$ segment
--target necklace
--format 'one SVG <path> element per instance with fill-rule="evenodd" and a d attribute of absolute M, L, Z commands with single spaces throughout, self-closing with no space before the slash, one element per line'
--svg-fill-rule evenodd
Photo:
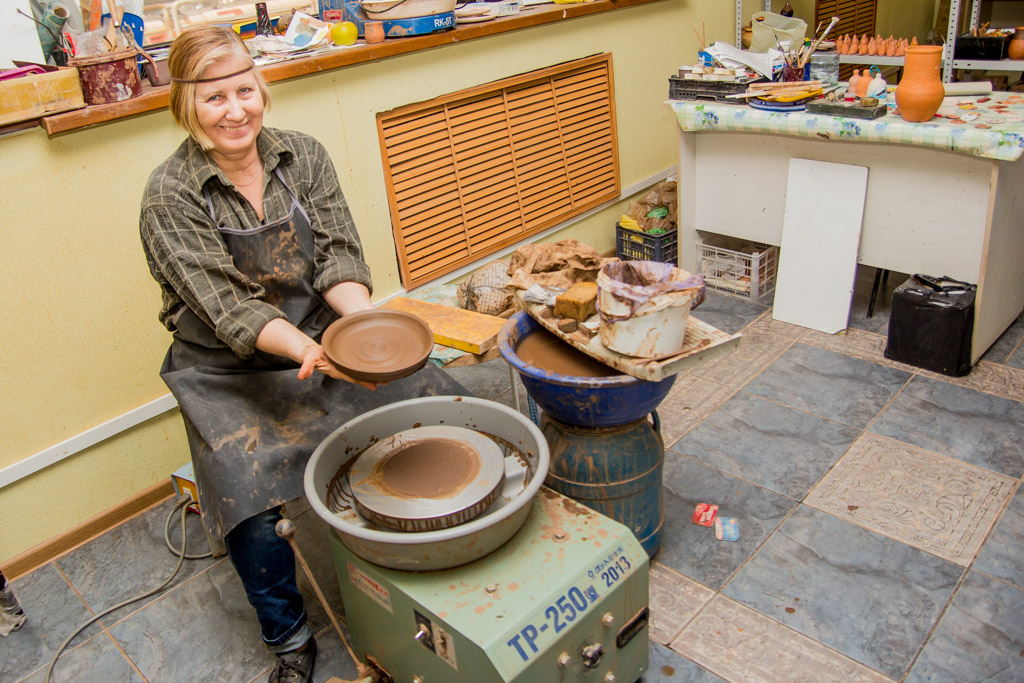
<path fill-rule="evenodd" d="M 262 163 L 260 163 L 260 160 L 257 160 L 258 167 L 255 174 L 248 180 L 242 183 L 232 181 L 236 187 L 246 187 L 250 185 L 263 175 L 263 170 Z"/>

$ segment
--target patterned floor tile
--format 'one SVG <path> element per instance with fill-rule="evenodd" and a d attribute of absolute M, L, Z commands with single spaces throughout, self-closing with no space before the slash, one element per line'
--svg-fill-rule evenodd
<path fill-rule="evenodd" d="M 690 374 L 734 388 L 741 388 L 768 366 L 793 344 L 792 340 L 772 334 L 755 332 L 743 335 L 738 348 L 712 361 L 693 368 Z"/>
<path fill-rule="evenodd" d="M 722 679 L 697 665 L 669 648 L 655 642 L 651 641 L 649 648 L 649 663 L 647 671 L 638 683 L 721 683 Z"/>
<path fill-rule="evenodd" d="M 867 434 L 856 442 L 806 498 L 806 504 L 967 567 L 972 560 L 1016 484 L 1013 479 L 902 443 Z"/>
<path fill-rule="evenodd" d="M 727 680 L 790 683 L 796 681 L 850 683 L 884 683 L 890 679 L 737 602 L 718 596 L 687 626 L 670 647 Z"/>
<path fill-rule="evenodd" d="M 131 663 L 117 647 L 106 633 L 101 633 L 76 648 L 66 651 L 59 657 L 51 673 L 51 681 L 74 681 L 74 683 L 110 683 L 114 681 L 126 683 L 142 683 L 144 680 L 133 667 Z M 45 683 L 49 661 L 46 665 L 20 683 Z"/>
<path fill-rule="evenodd" d="M 148 680 L 162 680 L 161 674 L 172 672 L 175 680 L 198 680 L 249 681 L 273 664 L 273 658 L 262 643 L 259 625 L 252 607 L 248 603 L 241 582 L 230 563 L 222 562 L 171 592 L 166 594 L 110 628 L 110 633 Z M 158 634 L 174 634 L 174 637 L 162 638 Z M 201 614 L 202 618 L 189 618 L 193 614 Z"/>
<path fill-rule="evenodd" d="M 711 382 L 689 374 L 685 374 L 678 377 L 664 400 L 658 405 L 657 410 L 661 424 L 661 435 L 666 447 L 670 447 L 715 410 L 734 393 L 735 389 Z"/>
<path fill-rule="evenodd" d="M 958 565 L 801 504 L 756 552 L 721 592 L 726 595 L 873 669 L 894 678 L 901 678 L 944 608 L 963 571 Z"/>
<path fill-rule="evenodd" d="M 983 361 L 975 365 L 969 374 L 963 377 L 951 377 L 923 370 L 918 373 L 922 376 L 984 392 L 1012 400 L 1024 402 L 1024 369 L 991 363 Z M 1024 360 L 1024 354 L 1019 350 L 1013 357 L 1021 356 Z"/>
<path fill-rule="evenodd" d="M 0 642 L 0 681 L 16 681 L 45 665 L 68 636 L 93 616 L 51 562 L 25 576 L 11 582 L 12 589 L 28 619 L 20 629 L 11 633 Z M 101 631 L 98 625 L 94 624 L 72 642 L 70 647 L 76 647 L 86 639 L 91 638 Z"/>
<path fill-rule="evenodd" d="M 665 521 L 661 547 L 656 559 L 665 565 L 711 588 L 719 588 L 750 555 L 795 505 L 794 501 L 670 452 L 665 455 L 664 484 Z M 690 520 L 697 504 L 703 502 L 719 504 L 719 516 L 737 518 L 740 539 L 733 542 L 716 540 L 713 528 L 692 524 Z"/>
<path fill-rule="evenodd" d="M 750 333 L 768 333 L 795 341 L 799 340 L 810 331 L 807 328 L 777 320 L 772 317 L 772 310 L 769 309 L 741 331 L 745 334 Z"/>
<path fill-rule="evenodd" d="M 714 595 L 713 591 L 656 561 L 650 564 L 649 600 L 650 614 L 650 636 L 652 640 L 665 645 L 672 641 L 690 618 Z"/>
<path fill-rule="evenodd" d="M 1024 590 L 975 572 L 970 572 L 958 590 L 948 610 L 944 614 L 907 678 L 907 683 L 923 683 L 929 681 L 953 681 L 963 683 L 1024 680 Z"/>
<path fill-rule="evenodd" d="M 994 529 L 985 542 L 980 553 L 972 566 L 973 570 L 979 571 L 1004 580 L 1024 589 L 1024 486 L 1020 486 L 1014 496 L 1006 507 Z"/>
<path fill-rule="evenodd" d="M 911 375 L 906 372 L 797 342 L 761 374 L 743 389 L 747 392 L 857 428 L 864 428 L 904 385 Z"/>
<path fill-rule="evenodd" d="M 94 612 L 99 613 L 130 598 L 153 590 L 169 577 L 175 568 L 177 558 L 166 546 L 164 535 L 166 529 L 173 544 L 180 544 L 181 532 L 180 512 L 174 512 L 175 500 L 169 499 L 54 561 Z M 199 516 L 193 513 L 185 513 L 187 553 L 202 554 L 210 550 Z M 224 558 L 209 558 L 184 562 L 174 580 L 174 585 L 179 585 Z M 108 625 L 141 608 L 155 597 L 150 597 L 117 610 L 102 619 Z"/>
<path fill-rule="evenodd" d="M 1016 478 L 1024 472 L 1024 404 L 952 384 L 924 377 L 914 377 L 871 426 L 870 431 L 914 445 Z"/>
<path fill-rule="evenodd" d="M 819 331 L 811 330 L 799 340 L 805 344 L 832 351 L 911 373 L 917 372 L 919 368 L 885 358 L 884 351 L 886 344 L 886 337 L 873 332 L 850 328 L 843 333 L 835 334 L 827 334 Z"/>
<path fill-rule="evenodd" d="M 738 332 L 765 312 L 767 305 L 709 291 L 706 300 L 694 311 L 693 315 L 702 321 L 728 333 L 733 334 Z"/>
<path fill-rule="evenodd" d="M 796 500 L 800 500 L 859 435 L 859 430 L 741 392 L 732 398 L 672 447 L 674 451 Z"/>

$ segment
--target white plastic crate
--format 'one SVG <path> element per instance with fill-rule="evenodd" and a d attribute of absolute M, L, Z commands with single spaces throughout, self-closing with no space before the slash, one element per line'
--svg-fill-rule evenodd
<path fill-rule="evenodd" d="M 708 234 L 697 246 L 697 259 L 698 271 L 703 274 L 707 289 L 756 301 L 774 289 L 778 262 L 778 246 L 756 243 L 722 235 Z"/>

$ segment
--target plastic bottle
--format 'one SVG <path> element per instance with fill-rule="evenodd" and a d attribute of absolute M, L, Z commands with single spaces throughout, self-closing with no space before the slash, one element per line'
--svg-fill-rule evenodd
<path fill-rule="evenodd" d="M 855 99 L 857 95 L 857 90 L 861 77 L 858 69 L 854 69 L 853 74 L 849 79 L 847 91 L 845 98 L 846 100 L 851 101 Z"/>
<path fill-rule="evenodd" d="M 881 72 L 876 67 L 872 67 L 871 71 L 874 75 L 874 77 L 868 84 L 866 91 L 866 96 L 871 97 L 876 97 L 883 101 L 886 97 L 887 89 L 887 83 L 881 76 Z"/>

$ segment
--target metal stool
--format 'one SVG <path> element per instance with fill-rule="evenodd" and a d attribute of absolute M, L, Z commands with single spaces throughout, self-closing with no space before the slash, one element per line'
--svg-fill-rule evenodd
<path fill-rule="evenodd" d="M 876 268 L 866 317 L 870 319 L 873 315 L 873 311 L 877 296 L 880 286 L 884 288 L 887 282 L 889 271 L 884 269 Z"/>

